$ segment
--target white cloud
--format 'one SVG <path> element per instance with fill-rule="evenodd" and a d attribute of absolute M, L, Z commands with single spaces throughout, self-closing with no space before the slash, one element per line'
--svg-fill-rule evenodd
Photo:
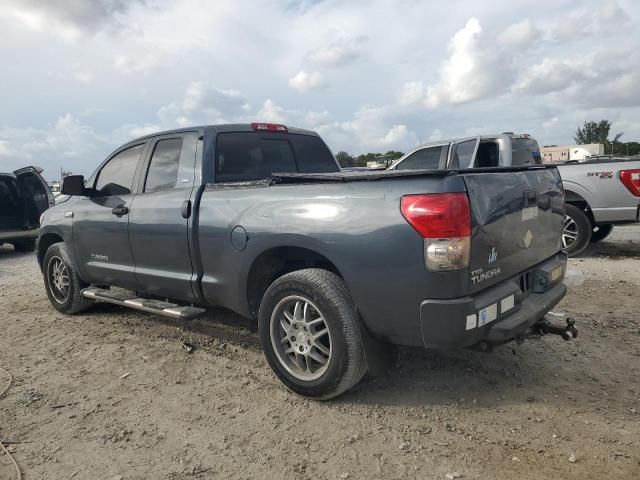
<path fill-rule="evenodd" d="M 400 89 L 397 94 L 398 101 L 400 105 L 408 105 L 415 104 L 421 102 L 424 98 L 426 92 L 426 88 L 422 81 L 412 81 L 404 84 Z"/>
<path fill-rule="evenodd" d="M 577 12 L 573 12 L 562 18 L 551 32 L 551 36 L 554 40 L 561 41 L 584 41 L 584 39 L 591 36 L 624 31 L 632 25 L 631 18 L 627 12 L 622 8 L 617 0 L 607 0 L 596 2 L 596 5 L 589 5 Z"/>
<path fill-rule="evenodd" d="M 308 92 L 306 91 L 317 89 L 325 85 L 321 74 L 317 72 L 307 72 L 301 69 L 297 74 L 290 78 L 288 82 L 290 87 L 295 89 L 301 92 Z"/>
<path fill-rule="evenodd" d="M 514 86 L 515 90 L 530 94 L 545 94 L 551 92 L 561 91 L 566 89 L 589 76 L 589 68 L 588 64 L 560 59 L 554 59 L 546 58 L 540 63 L 532 66 L 524 72 Z"/>
<path fill-rule="evenodd" d="M 271 99 L 266 99 L 261 109 L 257 112 L 256 116 L 258 121 L 270 122 L 279 123 L 284 123 L 287 121 L 287 117 L 283 108 L 279 106 Z"/>
<path fill-rule="evenodd" d="M 479 21 L 475 18 L 470 18 L 465 26 L 454 35 L 450 42 L 449 47 L 450 56 L 442 65 L 439 70 L 439 79 L 437 83 L 427 87 L 426 100 L 426 105 L 431 108 L 436 108 L 443 104 L 467 102 L 500 92 L 509 84 L 512 75 L 509 64 L 500 53 L 493 42 L 486 41 Z"/>
<path fill-rule="evenodd" d="M 231 89 L 221 90 L 201 81 L 192 81 L 188 86 L 182 99 L 170 103 L 158 109 L 158 116 L 165 127 L 184 126 L 199 124 L 207 124 L 226 123 L 246 113 L 247 100 L 239 91 Z"/>
<path fill-rule="evenodd" d="M 83 83 L 90 83 L 93 79 L 93 75 L 91 72 L 79 71 L 74 74 L 74 78 L 80 82 Z"/>
<path fill-rule="evenodd" d="M 332 42 L 326 46 L 311 51 L 308 55 L 309 60 L 314 63 L 324 66 L 343 66 L 351 64 L 361 59 L 364 54 L 364 47 L 369 37 L 363 36 L 356 36 L 358 37 L 341 38 Z"/>
<path fill-rule="evenodd" d="M 529 46 L 539 38 L 541 34 L 540 30 L 538 30 L 528 18 L 522 21 L 511 25 L 499 35 L 498 34 L 497 40 L 501 43 L 510 47 L 516 47 L 520 48 Z"/>

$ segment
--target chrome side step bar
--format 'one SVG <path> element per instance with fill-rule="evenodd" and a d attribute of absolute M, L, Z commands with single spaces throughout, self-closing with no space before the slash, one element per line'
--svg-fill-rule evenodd
<path fill-rule="evenodd" d="M 204 314 L 206 309 L 188 306 L 181 306 L 177 304 L 157 300 L 138 297 L 131 293 L 125 292 L 113 292 L 109 290 L 95 287 L 90 287 L 82 290 L 83 297 L 97 301 L 110 303 L 130 308 L 160 315 L 175 319 L 184 320 L 191 320 Z"/>

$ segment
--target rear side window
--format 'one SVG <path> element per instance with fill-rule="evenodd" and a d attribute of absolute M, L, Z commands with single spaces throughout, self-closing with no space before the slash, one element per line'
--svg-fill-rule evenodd
<path fill-rule="evenodd" d="M 447 146 L 437 146 L 439 147 L 424 148 L 413 153 L 397 165 L 396 169 L 402 170 L 403 169 L 438 169 L 440 165 L 440 160 L 443 153 L 447 151 Z"/>
<path fill-rule="evenodd" d="M 450 168 L 456 169 L 461 168 L 468 168 L 471 163 L 473 154 L 477 140 L 472 140 L 466 141 L 456 144 L 454 147 Z"/>
<path fill-rule="evenodd" d="M 217 182 L 255 181 L 271 177 L 273 173 L 316 172 L 338 171 L 338 168 L 329 150 L 319 138 L 310 136 L 294 135 L 261 134 L 253 132 L 238 132 L 218 134 L 216 148 L 215 169 Z"/>
<path fill-rule="evenodd" d="M 300 173 L 326 173 L 337 172 L 339 169 L 330 151 L 323 141 L 319 137 L 304 135 L 292 135 L 289 137 L 294 149 L 298 167 Z"/>
<path fill-rule="evenodd" d="M 529 138 L 512 138 L 512 165 L 542 164 L 542 161 L 540 151 L 537 141 Z"/>
<path fill-rule="evenodd" d="M 183 142 L 182 138 L 173 138 L 158 141 L 155 146 L 149 166 L 144 189 L 145 193 L 149 193 L 170 188 L 176 185 L 181 151 Z"/>
<path fill-rule="evenodd" d="M 106 196 L 125 195 L 131 193 L 132 184 L 137 164 L 144 148 L 144 143 L 122 151 L 110 159 L 100 171 L 95 186 L 96 196 Z"/>

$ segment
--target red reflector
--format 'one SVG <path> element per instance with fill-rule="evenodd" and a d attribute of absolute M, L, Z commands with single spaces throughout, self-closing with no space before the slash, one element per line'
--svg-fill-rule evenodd
<path fill-rule="evenodd" d="M 634 169 L 632 170 L 623 170 L 619 172 L 619 177 L 621 181 L 632 194 L 637 197 L 640 197 L 640 169 Z"/>
<path fill-rule="evenodd" d="M 260 131 L 283 132 L 289 132 L 285 125 L 269 123 L 251 123 L 253 130 Z"/>
<path fill-rule="evenodd" d="M 424 238 L 442 238 L 467 237 L 471 235 L 471 217 L 469 201 L 466 193 L 443 193 L 441 194 L 424 194 L 403 196 L 401 200 L 401 213 L 410 225 Z"/>

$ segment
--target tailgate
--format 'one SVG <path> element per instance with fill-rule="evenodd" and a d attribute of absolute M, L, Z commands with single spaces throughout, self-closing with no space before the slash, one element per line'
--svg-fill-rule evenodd
<path fill-rule="evenodd" d="M 469 291 L 474 293 L 527 270 L 561 250 L 561 235 L 564 212 L 564 198 L 561 178 L 556 168 L 531 167 L 523 168 L 464 171 L 463 175 L 469 196 L 472 215 L 472 228 Z"/>

